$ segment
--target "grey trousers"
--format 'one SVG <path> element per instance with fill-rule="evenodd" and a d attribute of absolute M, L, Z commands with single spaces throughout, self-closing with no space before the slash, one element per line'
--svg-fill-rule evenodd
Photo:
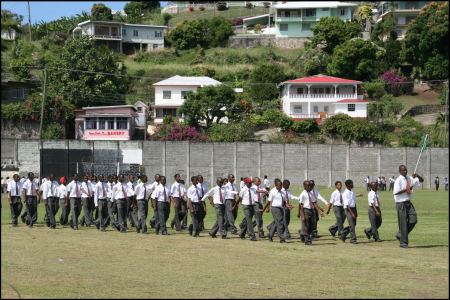
<path fill-rule="evenodd" d="M 219 230 L 222 237 L 226 236 L 227 232 L 225 228 L 225 205 L 223 204 L 214 204 L 214 206 L 216 214 L 216 222 L 211 229 L 209 233 L 213 236 L 215 236 Z"/>
<path fill-rule="evenodd" d="M 59 205 L 61 209 L 60 222 L 61 225 L 65 225 L 68 223 L 70 211 L 70 203 L 68 203 L 67 207 L 65 204 L 65 199 L 59 199 Z"/>
<path fill-rule="evenodd" d="M 256 202 L 254 205 L 255 217 L 257 228 L 260 235 L 264 235 L 263 224 L 263 215 L 261 211 L 260 211 L 263 207 L 262 203 Z"/>
<path fill-rule="evenodd" d="M 337 232 L 338 235 L 341 235 L 342 231 L 343 231 L 344 225 L 343 225 L 346 219 L 346 216 L 344 208 L 341 206 L 333 206 L 333 211 L 335 215 L 336 219 L 336 223 L 335 224 L 330 226 L 329 229 L 329 230 L 334 236 Z"/>
<path fill-rule="evenodd" d="M 127 199 L 125 198 L 121 198 L 123 199 L 117 199 L 115 200 L 117 205 L 118 219 L 118 225 L 119 229 L 121 232 L 125 232 L 126 230 L 127 207 L 128 206 Z"/>
<path fill-rule="evenodd" d="M 379 208 L 377 209 L 380 211 L 380 215 L 378 217 L 375 213 L 371 207 L 370 206 L 368 210 L 369 222 L 370 220 L 371 227 L 367 228 L 366 230 L 375 240 L 379 240 L 379 236 L 378 229 L 381 225 L 382 223 L 382 219 L 381 212 Z"/>
<path fill-rule="evenodd" d="M 411 201 L 402 202 L 396 203 L 397 214 L 398 218 L 399 231 L 396 235 L 400 237 L 400 245 L 408 245 L 408 235 L 413 229 L 417 222 L 417 217 L 415 209 Z"/>
<path fill-rule="evenodd" d="M 135 206 L 136 201 L 135 196 L 128 198 L 128 211 L 127 209 L 128 218 L 132 226 L 137 227 L 138 225 L 138 208 L 136 204 Z"/>
<path fill-rule="evenodd" d="M 55 228 L 56 226 L 56 218 L 55 218 L 57 211 L 59 208 L 59 198 L 57 197 L 49 197 L 48 199 L 47 197 L 48 213 L 48 217 L 50 225 L 50 227 Z"/>
<path fill-rule="evenodd" d="M 289 208 L 285 207 L 283 207 L 283 211 L 284 229 L 284 233 L 283 233 L 286 238 L 288 238 L 290 237 L 290 233 L 288 227 L 290 223 L 290 212 Z M 277 231 L 276 226 L 274 221 L 272 221 L 268 226 L 269 231 L 274 230 L 275 233 Z"/>
<path fill-rule="evenodd" d="M 108 214 L 107 199 L 98 199 L 98 216 L 100 229 L 105 229 L 106 227 L 106 225 Z"/>
<path fill-rule="evenodd" d="M 201 230 L 201 224 L 204 213 L 203 203 L 199 202 L 200 203 L 192 203 L 191 219 L 192 219 L 193 228 L 192 232 L 194 236 L 199 234 Z"/>
<path fill-rule="evenodd" d="M 304 210 L 305 218 L 301 220 L 302 229 L 301 230 L 301 240 L 302 240 L 306 243 L 307 243 L 311 242 L 313 229 L 313 224 L 315 217 L 314 209 L 303 208 L 305 209 Z"/>
<path fill-rule="evenodd" d="M 139 229 L 143 231 L 143 232 L 147 232 L 147 228 L 146 221 L 148 214 L 148 200 L 144 199 L 139 199 L 141 200 L 137 200 L 138 210 L 138 225 Z"/>
<path fill-rule="evenodd" d="M 37 220 L 37 197 L 35 196 L 26 196 L 26 210 L 27 214 L 26 219 L 27 219 L 26 223 L 31 227 L 33 226 L 33 222 L 34 224 Z"/>
<path fill-rule="evenodd" d="M 86 226 L 94 225 L 93 217 L 93 213 L 94 205 L 92 197 L 88 197 L 90 198 L 82 198 L 82 203 L 84 215 L 84 219 Z"/>
<path fill-rule="evenodd" d="M 156 231 L 158 234 L 160 229 L 163 233 L 166 232 L 167 232 L 166 223 L 168 218 L 170 214 L 170 203 L 168 202 L 163 202 L 159 201 L 157 202 L 158 208 L 158 223 L 156 226 Z"/>
<path fill-rule="evenodd" d="M 245 231 L 241 227 L 241 235 L 245 235 L 245 232 L 247 232 L 250 237 L 250 238 L 254 238 L 255 236 L 253 229 L 253 222 L 254 210 L 254 206 L 252 205 L 243 205 L 242 204 L 245 221 L 246 226 Z"/>
<path fill-rule="evenodd" d="M 70 208 L 72 212 L 72 222 L 71 226 L 74 227 L 78 227 L 78 218 L 81 212 L 81 199 L 79 198 L 70 198 Z"/>
<path fill-rule="evenodd" d="M 233 199 L 227 199 L 225 200 L 226 216 L 226 228 L 232 231 L 236 231 L 235 221 L 237 216 L 237 214 L 236 210 L 232 210 L 232 208 L 235 204 L 235 200 Z"/>
<path fill-rule="evenodd" d="M 174 200 L 174 212 L 175 214 L 173 219 L 171 223 L 171 225 L 175 225 L 177 231 L 180 231 L 181 229 L 182 222 L 187 212 L 187 208 L 186 203 L 182 198 L 175 197 Z"/>
<path fill-rule="evenodd" d="M 356 227 L 357 219 L 352 217 L 352 216 L 346 209 L 346 215 L 349 225 L 349 226 L 343 229 L 342 235 L 345 237 L 350 233 L 351 241 L 357 241 L 355 227 Z M 357 211 L 356 207 L 349 207 L 352 211 L 355 216 L 357 216 Z"/>
<path fill-rule="evenodd" d="M 154 213 L 152 217 L 149 222 L 151 227 L 154 228 L 156 228 L 158 221 L 159 223 L 158 214 L 158 208 L 157 201 L 155 200 L 150 200 L 154 202 L 154 207 L 153 209 Z"/>
<path fill-rule="evenodd" d="M 313 216 L 312 221 L 312 233 L 313 237 L 317 237 L 318 236 L 317 225 L 319 219 L 319 215 L 316 209 L 313 209 L 314 218 Z"/>
<path fill-rule="evenodd" d="M 13 225 L 17 225 L 20 214 L 23 206 L 21 201 L 21 197 L 17 196 L 12 196 L 11 199 L 10 210 L 11 208 L 11 222 Z"/>
<path fill-rule="evenodd" d="M 281 240 L 284 240 L 285 236 L 284 235 L 285 230 L 284 229 L 284 215 L 283 208 L 281 207 L 272 207 L 271 210 L 274 222 L 275 222 L 275 226 L 272 226 L 271 230 L 269 230 L 269 238 L 273 238 L 274 233 L 275 235 L 275 231 L 276 229 L 277 233 Z"/>
<path fill-rule="evenodd" d="M 108 208 L 108 218 L 110 223 L 113 228 L 119 228 L 120 230 L 118 223 L 118 214 L 117 205 L 115 201 L 113 202 L 112 203 L 109 199 L 107 204 Z"/>

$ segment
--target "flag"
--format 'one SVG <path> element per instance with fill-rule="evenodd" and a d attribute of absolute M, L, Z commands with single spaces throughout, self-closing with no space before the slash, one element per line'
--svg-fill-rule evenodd
<path fill-rule="evenodd" d="M 428 142 L 428 134 L 425 134 L 422 138 L 420 145 L 421 149 L 421 151 L 423 151 L 427 149 L 428 145 L 427 146 Z"/>

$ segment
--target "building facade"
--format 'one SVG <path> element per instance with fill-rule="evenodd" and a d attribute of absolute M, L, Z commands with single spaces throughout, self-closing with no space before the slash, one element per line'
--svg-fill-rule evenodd
<path fill-rule="evenodd" d="M 73 36 L 91 36 L 98 45 L 105 45 L 112 50 L 116 52 L 128 54 L 134 53 L 138 51 L 152 51 L 164 48 L 164 30 L 168 27 L 166 26 L 131 24 L 109 21 L 93 21 L 89 20 L 78 24 L 78 25 L 73 31 Z"/>
<path fill-rule="evenodd" d="M 345 21 L 351 21 L 354 11 L 356 10 L 357 4 L 349 3 L 345 3 L 337 1 L 283 1 L 283 2 L 274 6 L 275 10 L 275 36 L 278 38 L 308 38 L 313 36 L 312 27 L 323 17 L 336 16 Z"/>
<path fill-rule="evenodd" d="M 346 79 L 323 75 L 314 75 L 316 76 L 305 77 L 287 81 L 281 84 L 283 88 L 281 96 L 282 98 L 282 107 L 285 114 L 297 120 L 312 119 L 320 120 L 341 113 L 343 113 L 355 118 L 367 118 L 367 107 L 368 101 L 363 99 L 363 93 L 360 87 L 362 82 L 353 80 Z"/>

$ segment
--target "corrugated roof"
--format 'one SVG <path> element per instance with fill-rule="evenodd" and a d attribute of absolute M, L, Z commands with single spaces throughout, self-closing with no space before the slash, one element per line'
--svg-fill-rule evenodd
<path fill-rule="evenodd" d="M 187 76 L 182 76 L 176 75 L 170 78 L 154 83 L 153 86 L 170 86 L 174 85 L 175 86 L 179 85 L 188 86 L 199 86 L 214 85 L 218 85 L 222 83 L 212 78 L 204 76 L 193 77 Z"/>
<path fill-rule="evenodd" d="M 330 76 L 320 74 L 312 76 L 300 78 L 292 80 L 286 81 L 288 83 L 363 83 L 360 81 L 346 79 Z"/>

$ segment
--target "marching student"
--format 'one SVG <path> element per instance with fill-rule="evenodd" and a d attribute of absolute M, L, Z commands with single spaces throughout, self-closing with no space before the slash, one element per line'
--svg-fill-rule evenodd
<path fill-rule="evenodd" d="M 377 185 L 374 181 L 371 184 L 371 190 L 368 194 L 368 201 L 369 207 L 368 211 L 369 219 L 371 227 L 364 229 L 367 239 L 368 237 L 369 241 L 372 236 L 376 242 L 382 242 L 379 236 L 378 229 L 382 225 L 382 220 L 380 204 L 380 197 L 377 191 Z"/>
<path fill-rule="evenodd" d="M 235 203 L 235 198 L 238 192 L 237 191 L 236 184 L 234 183 L 235 179 L 234 175 L 229 173 L 228 178 L 228 182 L 224 185 L 227 190 L 225 197 L 226 217 L 226 229 L 231 231 L 232 234 L 238 234 L 237 229 L 235 225 L 235 221 L 237 216 L 237 209 L 232 209 L 235 207 L 236 201 Z"/>
<path fill-rule="evenodd" d="M 189 227 L 189 234 L 195 237 L 199 237 L 199 234 L 201 230 L 201 224 L 202 218 L 204 214 L 205 203 L 202 198 L 200 192 L 198 183 L 198 176 L 192 176 L 191 181 L 192 185 L 189 188 L 187 192 L 188 200 L 188 208 L 191 215 L 192 223 Z M 192 230 L 190 229 L 192 224 Z"/>
<path fill-rule="evenodd" d="M 261 185 L 261 181 L 259 177 L 255 177 L 253 181 L 254 182 L 253 187 L 256 191 L 257 195 L 255 200 L 254 203 L 255 216 L 257 228 L 258 228 L 259 238 L 265 238 L 263 227 L 263 217 L 262 213 L 263 205 L 263 199 L 265 195 L 268 196 L 269 192 Z"/>
<path fill-rule="evenodd" d="M 93 204 L 94 188 L 90 180 L 88 175 L 84 175 L 82 184 L 81 185 L 81 198 L 83 210 L 84 215 L 83 216 L 80 222 L 82 226 L 86 225 L 88 227 L 92 226 L 90 225 L 95 225 L 93 218 L 93 210 L 94 206 Z M 92 200 L 92 205 L 91 203 Z"/>
<path fill-rule="evenodd" d="M 314 203 L 316 208 L 315 212 L 317 213 L 315 215 L 316 219 L 314 223 L 313 221 L 313 238 L 317 238 L 319 237 L 317 228 L 317 224 L 319 220 L 319 214 L 322 218 L 324 216 L 323 214 L 324 210 L 318 205 L 317 200 L 319 200 L 325 204 L 327 206 L 329 205 L 328 201 L 327 201 L 322 197 L 317 189 L 316 189 L 314 180 L 310 180 L 311 189 L 310 193 L 312 194 Z"/>
<path fill-rule="evenodd" d="M 290 185 L 290 181 L 286 179 L 282 182 L 283 187 L 281 191 L 285 200 L 283 204 L 283 210 L 284 228 L 285 232 L 283 233 L 286 239 L 291 239 L 291 236 L 288 228 L 290 221 L 290 215 L 291 209 L 294 207 L 288 202 L 292 199 L 298 200 L 298 197 L 294 197 L 289 190 Z M 276 223 L 272 222 L 267 227 L 270 232 L 275 232 L 276 230 L 275 224 Z"/>
<path fill-rule="evenodd" d="M 108 214 L 109 222 L 111 223 L 111 227 L 119 231 L 120 231 L 120 228 L 118 222 L 118 214 L 117 205 L 112 196 L 112 192 L 113 188 L 117 181 L 117 179 L 115 175 L 109 175 L 108 178 L 108 184 L 107 182 L 108 187 L 107 191 L 108 209 Z"/>
<path fill-rule="evenodd" d="M 158 213 L 157 208 L 158 210 L 157 202 L 156 200 L 152 198 L 151 201 L 151 205 L 153 209 L 154 213 L 152 217 L 149 222 L 151 227 L 152 228 L 156 228 L 156 225 L 158 221 Z M 154 179 L 154 181 L 150 186 L 151 193 L 154 193 L 153 192 L 159 184 L 160 182 L 160 174 L 155 174 Z"/>
<path fill-rule="evenodd" d="M 242 223 L 246 225 L 243 229 L 241 226 L 240 238 L 245 240 L 245 233 L 247 232 L 250 238 L 250 241 L 256 241 L 256 238 L 253 229 L 254 204 L 254 202 L 257 197 L 256 190 L 252 186 L 252 180 L 247 177 L 244 180 L 244 187 L 240 191 L 238 200 L 235 205 L 237 205 L 242 202 L 243 211 L 244 215 L 244 219 Z"/>
<path fill-rule="evenodd" d="M 26 210 L 27 212 L 26 222 L 29 227 L 32 228 L 34 223 L 37 221 L 37 212 L 38 198 L 38 194 L 37 190 L 38 190 L 34 181 L 34 175 L 31 171 L 29 174 L 28 172 L 28 178 L 24 183 L 22 187 L 22 189 L 25 195 Z"/>
<path fill-rule="evenodd" d="M 20 179 L 18 174 L 14 174 L 13 176 L 13 180 L 11 180 L 8 184 L 7 189 L 8 197 L 8 201 L 10 205 L 11 213 L 11 223 L 13 227 L 17 227 L 18 219 L 20 215 L 22 209 L 21 192 L 21 187 L 19 182 L 19 178 Z"/>
<path fill-rule="evenodd" d="M 44 183 L 43 186 L 43 198 L 46 200 L 48 209 L 47 210 L 48 216 L 48 220 L 50 229 L 55 229 L 56 227 L 56 222 L 55 217 L 57 210 L 59 206 L 58 182 L 54 179 L 54 174 L 50 174 L 49 176 L 49 180 Z"/>
<path fill-rule="evenodd" d="M 108 183 L 104 181 L 104 177 L 105 176 L 101 175 L 98 177 L 98 181 L 95 186 L 94 201 L 95 207 L 99 208 L 98 209 L 98 219 L 96 223 L 101 232 L 106 232 L 106 225 L 108 213 L 108 192 L 109 188 Z"/>
<path fill-rule="evenodd" d="M 446 175 L 444 178 L 444 185 L 445 191 L 448 191 L 448 178 Z"/>
<path fill-rule="evenodd" d="M 369 193 L 370 189 L 370 176 L 367 176 L 364 180 L 366 187 L 366 189 Z"/>
<path fill-rule="evenodd" d="M 64 226 L 68 223 L 70 211 L 70 205 L 69 200 L 67 196 L 67 188 L 66 186 L 67 180 L 65 176 L 62 176 L 59 180 L 58 192 L 59 204 L 59 205 L 61 209 L 60 221 L 60 225 Z"/>
<path fill-rule="evenodd" d="M 241 191 L 245 186 L 244 178 L 242 177 L 240 178 L 239 187 L 239 191 Z"/>
<path fill-rule="evenodd" d="M 157 201 L 158 211 L 158 221 L 155 227 L 156 234 L 159 234 L 160 229 L 162 231 L 162 235 L 169 235 L 167 231 L 166 224 L 167 219 L 170 213 L 170 190 L 165 186 L 166 182 L 166 176 L 160 176 L 160 184 L 156 186 L 156 187 L 151 196 L 151 197 Z"/>
<path fill-rule="evenodd" d="M 349 226 L 342 231 L 340 238 L 344 243 L 349 233 L 350 233 L 351 238 L 350 242 L 353 244 L 357 244 L 357 239 L 355 230 L 357 219 L 356 196 L 362 196 L 362 194 L 356 195 L 353 189 L 353 181 L 348 178 L 345 182 L 346 190 L 342 193 L 343 199 L 343 206 L 346 213 L 346 216 L 349 223 Z"/>
<path fill-rule="evenodd" d="M 203 197 L 204 195 L 208 190 L 208 186 L 206 182 L 205 183 L 202 175 L 198 175 L 197 178 L 198 182 L 197 184 L 199 189 L 200 195 L 200 197 Z M 206 207 L 205 205 L 205 210 L 202 211 L 203 214 L 201 219 L 200 226 L 200 231 L 203 231 L 204 229 L 204 219 L 206 216 Z"/>
<path fill-rule="evenodd" d="M 181 178 L 180 174 L 175 174 L 174 177 L 175 181 L 171 187 L 171 198 L 174 208 L 175 215 L 171 222 L 171 228 L 176 228 L 176 231 L 181 231 L 181 224 L 186 214 L 186 203 L 184 199 L 186 192 L 186 188 L 181 182 Z"/>
<path fill-rule="evenodd" d="M 127 197 L 128 195 L 127 202 L 127 211 L 128 219 L 130 222 L 131 226 L 136 228 L 138 223 L 138 210 L 136 200 L 135 190 L 136 184 L 134 175 L 130 175 L 128 176 L 127 189 Z"/>
<path fill-rule="evenodd" d="M 336 181 L 335 184 L 336 189 L 331 193 L 330 200 L 326 214 L 328 215 L 332 206 L 336 219 L 336 224 L 329 226 L 329 231 L 334 238 L 336 234 L 336 231 L 339 237 L 344 229 L 343 223 L 344 224 L 346 217 L 345 211 L 343 207 L 343 199 L 341 191 L 342 187 L 342 181 Z"/>
<path fill-rule="evenodd" d="M 270 183 L 267 177 L 267 175 L 264 175 L 264 179 L 263 181 L 264 187 L 269 193 L 270 189 Z"/>
<path fill-rule="evenodd" d="M 399 170 L 400 176 L 395 180 L 393 193 L 396 205 L 398 220 L 399 230 L 396 236 L 397 240 L 399 240 L 401 248 L 408 248 L 408 236 L 417 222 L 417 217 L 415 209 L 411 201 L 412 197 L 412 190 L 414 186 L 419 186 L 420 183 L 424 181 L 422 177 L 415 173 L 412 174 L 412 177 L 407 175 L 407 169 L 405 165 L 400 165 Z"/>
<path fill-rule="evenodd" d="M 395 179 L 395 178 L 393 175 L 390 179 L 389 177 L 389 184 L 390 182 L 389 187 L 389 191 L 392 191 L 394 187 Z"/>
<path fill-rule="evenodd" d="M 302 241 L 307 245 L 311 245 L 312 243 L 313 224 L 315 220 L 315 209 L 314 204 L 312 200 L 311 193 L 312 187 L 309 180 L 305 180 L 303 183 L 303 190 L 299 197 L 299 205 L 297 217 L 301 219 L 301 231 L 300 236 Z"/>
<path fill-rule="evenodd" d="M 182 230 L 187 228 L 187 221 L 188 217 L 187 208 L 187 201 L 185 198 L 184 204 L 186 211 L 186 212 L 182 220 L 181 227 Z M 185 186 L 185 182 L 182 178 L 179 183 L 183 185 L 184 186 Z M 185 195 L 186 197 L 186 194 Z"/>
<path fill-rule="evenodd" d="M 70 210 L 72 211 L 71 220 L 71 226 L 73 230 L 78 230 L 78 218 L 80 214 L 81 210 L 81 182 L 78 181 L 78 175 L 73 173 L 72 180 L 67 186 L 67 191 L 70 201 Z"/>
<path fill-rule="evenodd" d="M 127 223 L 127 208 L 128 206 L 127 185 L 124 183 L 125 179 L 124 175 L 120 174 L 118 178 L 118 182 L 114 186 L 111 193 L 112 197 L 112 201 L 116 203 L 117 207 L 118 215 L 118 228 L 121 233 L 125 233 L 127 230 L 126 221 Z"/>
<path fill-rule="evenodd" d="M 439 178 L 440 177 L 436 176 L 434 181 L 436 190 L 437 192 L 439 189 Z"/>
<path fill-rule="evenodd" d="M 138 209 L 138 221 L 136 230 L 138 234 L 141 230 L 143 235 L 148 233 L 147 228 L 146 221 L 148 214 L 148 199 L 150 195 L 150 186 L 148 183 L 148 179 L 146 175 L 142 175 L 140 179 L 141 182 L 136 186 L 136 197 Z"/>
<path fill-rule="evenodd" d="M 216 180 L 216 186 L 208 191 L 201 199 L 203 202 L 207 198 L 211 198 L 212 196 L 212 201 L 210 200 L 211 205 L 213 205 L 215 209 L 216 215 L 216 223 L 212 227 L 209 234 L 212 238 L 216 238 L 217 233 L 219 230 L 223 239 L 227 239 L 227 232 L 225 226 L 225 199 L 226 189 L 223 185 L 223 180 L 220 176 Z"/>
<path fill-rule="evenodd" d="M 269 239 L 272 243 L 275 227 L 280 239 L 280 243 L 285 243 L 285 238 L 283 233 L 285 232 L 284 228 L 283 211 L 283 207 L 285 199 L 281 191 L 282 189 L 282 183 L 280 179 L 276 178 L 274 181 L 275 187 L 271 189 L 269 194 L 268 201 L 265 205 L 262 212 L 263 214 L 269 206 L 271 206 L 271 210 L 274 222 L 276 226 L 272 227 L 272 231 L 269 231 Z"/>

